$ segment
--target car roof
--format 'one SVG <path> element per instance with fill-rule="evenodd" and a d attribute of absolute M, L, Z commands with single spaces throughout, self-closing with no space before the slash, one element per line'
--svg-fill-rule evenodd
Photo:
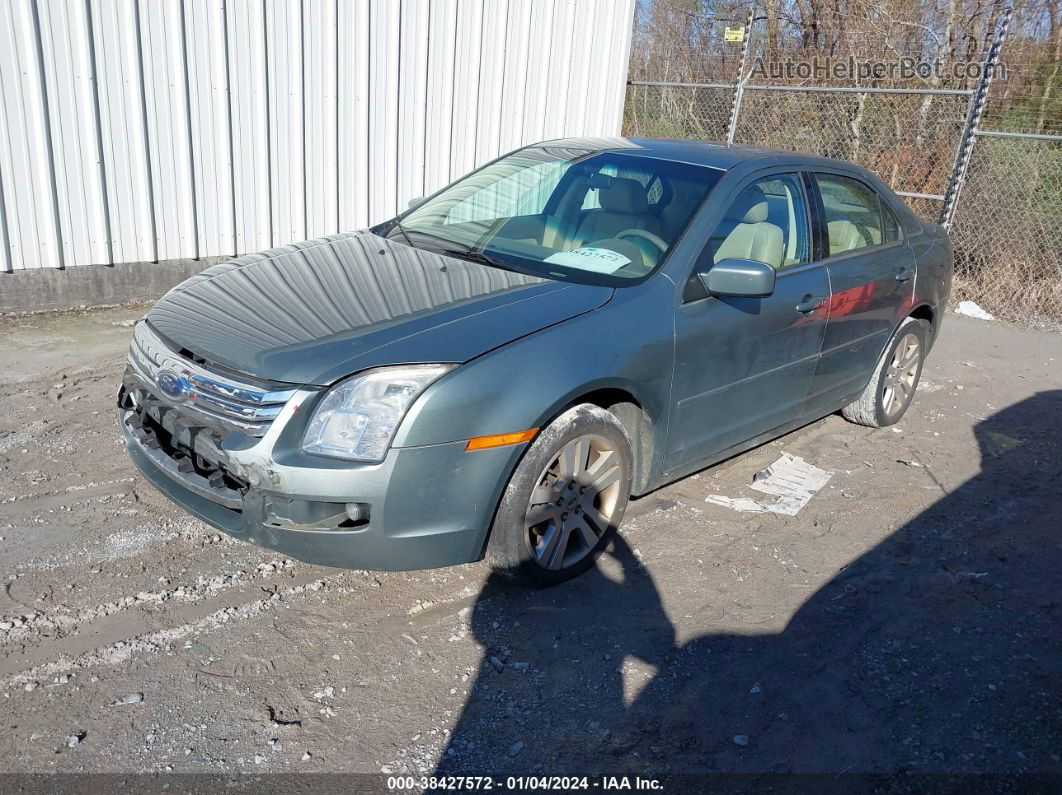
<path fill-rule="evenodd" d="M 572 137 L 552 140 L 533 144 L 530 148 L 568 149 L 599 152 L 614 151 L 635 156 L 660 159 L 728 170 L 741 163 L 752 160 L 776 160 L 780 163 L 811 167 L 844 164 L 850 166 L 855 165 L 848 162 L 783 150 L 734 144 L 727 145 L 696 140 L 683 140 L 615 137 L 585 138 Z"/>

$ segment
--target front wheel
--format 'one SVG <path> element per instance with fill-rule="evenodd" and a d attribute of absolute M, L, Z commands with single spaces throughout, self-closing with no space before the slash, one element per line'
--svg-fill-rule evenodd
<path fill-rule="evenodd" d="M 842 415 L 848 420 L 858 424 L 878 428 L 891 426 L 901 419 L 912 402 L 919 380 L 926 352 L 929 328 L 925 320 L 907 317 L 897 330 L 878 363 L 872 378 L 858 399 L 842 409 Z"/>
<path fill-rule="evenodd" d="M 530 584 L 551 585 L 573 578 L 589 568 L 611 540 L 621 520 L 630 496 L 632 464 L 631 446 L 624 427 L 612 413 L 590 404 L 581 404 L 565 412 L 540 432 L 515 470 L 503 496 L 489 537 L 487 560 L 502 573 Z"/>

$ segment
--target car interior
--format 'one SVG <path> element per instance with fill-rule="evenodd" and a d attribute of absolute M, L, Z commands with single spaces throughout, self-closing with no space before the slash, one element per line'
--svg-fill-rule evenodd
<path fill-rule="evenodd" d="M 757 184 L 742 192 L 732 204 L 711 239 L 713 263 L 730 258 L 748 259 L 766 263 L 777 268 L 782 265 L 785 248 L 784 234 L 781 226 L 769 220 L 771 213 L 767 198 L 762 188 Z"/>
<path fill-rule="evenodd" d="M 648 270 L 655 266 L 659 258 L 669 245 L 663 237 L 663 224 L 659 215 L 662 206 L 650 208 L 648 192 L 642 182 L 634 178 L 614 177 L 598 172 L 588 178 L 579 176 L 558 203 L 558 212 L 531 216 L 518 216 L 507 220 L 493 236 L 492 245 L 497 246 L 504 240 L 559 251 L 568 251 L 586 246 L 611 249 L 628 257 L 639 269 Z M 573 207 L 577 199 L 585 206 L 591 200 L 597 200 L 587 209 Z"/>
<path fill-rule="evenodd" d="M 690 177 L 678 178 L 644 169 L 607 163 L 576 169 L 568 179 L 551 187 L 550 196 L 537 202 L 549 212 L 498 217 L 500 213 L 484 210 L 482 214 L 496 217 L 465 221 L 463 213 L 450 211 L 447 225 L 466 227 L 481 240 L 489 240 L 490 249 L 545 260 L 558 253 L 588 248 L 609 250 L 621 255 L 630 262 L 616 271 L 617 275 L 639 276 L 652 270 L 679 235 L 711 186 L 696 180 L 696 171 Z"/>
<path fill-rule="evenodd" d="M 518 257 L 634 278 L 651 271 L 677 239 L 714 182 L 702 169 L 644 166 L 635 159 L 601 158 L 571 167 L 556 163 L 539 164 L 481 184 L 471 183 L 465 197 L 448 206 L 442 223 L 476 245 Z M 736 197 L 708 243 L 713 263 L 732 258 L 760 261 L 778 269 L 810 261 L 810 234 L 803 188 L 798 174 L 781 174 L 759 180 Z M 837 175 L 817 174 L 826 217 L 831 256 L 897 239 L 896 221 L 874 191 L 858 181 Z"/>
<path fill-rule="evenodd" d="M 886 208 L 880 207 L 878 196 L 858 181 L 831 175 L 819 175 L 817 179 L 827 222 L 829 237 L 829 251 L 831 256 L 862 248 L 880 244 L 883 240 L 882 213 L 892 213 Z M 889 239 L 895 239 L 895 234 L 883 236 Z M 892 225 L 894 230 L 896 222 L 893 218 Z"/>
<path fill-rule="evenodd" d="M 573 160 L 557 160 L 549 151 L 521 153 L 511 164 L 501 161 L 449 188 L 450 201 L 430 202 L 423 212 L 427 237 L 491 254 L 533 260 L 565 268 L 636 278 L 650 272 L 670 249 L 721 174 L 716 170 L 613 153 Z M 811 261 L 811 241 L 803 179 L 797 172 L 763 177 L 737 196 L 708 242 L 712 263 L 730 258 L 755 260 L 779 269 Z M 858 180 L 842 175 L 815 173 L 827 221 L 830 256 L 897 240 L 900 234 L 896 217 L 873 189 Z M 435 223 L 446 227 L 445 234 L 431 234 Z M 413 232 L 422 225 L 410 220 Z"/>
<path fill-rule="evenodd" d="M 659 217 L 649 211 L 648 193 L 644 185 L 634 178 L 612 177 L 599 172 L 590 178 L 587 196 L 596 195 L 599 207 L 582 211 L 578 226 L 571 238 L 571 243 L 577 246 L 587 245 L 594 241 L 613 238 L 625 230 L 634 229 L 646 231 L 658 237 L 663 229 Z"/>
<path fill-rule="evenodd" d="M 804 201 L 798 178 L 794 175 L 783 175 L 778 177 L 761 180 L 744 190 L 733 202 L 710 240 L 713 263 L 729 258 L 749 259 L 765 263 L 777 269 L 808 261 L 809 242 Z"/>

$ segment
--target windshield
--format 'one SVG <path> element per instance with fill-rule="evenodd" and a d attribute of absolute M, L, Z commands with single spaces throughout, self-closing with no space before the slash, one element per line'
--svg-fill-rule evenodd
<path fill-rule="evenodd" d="M 378 226 L 372 231 L 391 240 L 542 277 L 616 286 L 634 283 L 651 273 L 665 258 L 699 206 L 723 174 L 722 170 L 628 154 L 621 151 L 591 152 L 555 147 L 535 147 L 514 153 L 477 170 L 396 219 Z"/>

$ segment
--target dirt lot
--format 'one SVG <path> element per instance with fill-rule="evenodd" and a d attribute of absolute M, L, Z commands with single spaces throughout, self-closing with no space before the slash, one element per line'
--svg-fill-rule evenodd
<path fill-rule="evenodd" d="M 1062 338 L 949 316 L 913 408 L 897 429 L 871 432 L 834 416 L 632 503 L 613 555 L 580 581 L 534 593 L 498 582 L 482 564 L 412 574 L 344 571 L 304 565 L 230 539 L 182 513 L 133 472 L 111 410 L 135 307 L 0 321 L 0 695 L 0 762 L 4 771 L 149 771 L 558 772 L 793 771 L 851 775 L 864 772 L 1062 771 Z M 796 517 L 741 513 L 704 501 L 709 494 L 760 497 L 747 484 L 784 450 L 836 474 Z"/>

